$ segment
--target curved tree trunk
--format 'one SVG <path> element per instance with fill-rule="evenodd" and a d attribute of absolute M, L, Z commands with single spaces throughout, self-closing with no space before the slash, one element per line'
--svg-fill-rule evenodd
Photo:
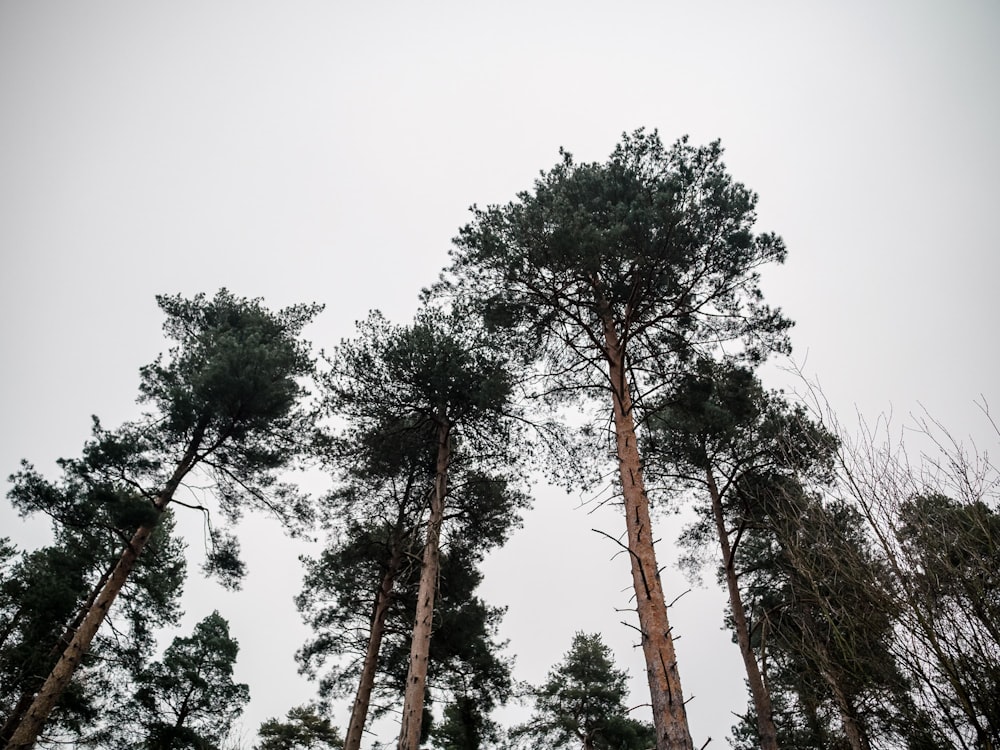
<path fill-rule="evenodd" d="M 605 354 L 608 361 L 612 394 L 617 453 L 626 519 L 629 553 L 655 726 L 658 750 L 693 750 L 668 614 L 655 555 L 648 501 L 645 489 L 635 431 L 630 388 L 628 381 L 624 345 L 620 342 L 609 311 L 604 307 Z"/>
<path fill-rule="evenodd" d="M 761 750 L 778 750 L 777 733 L 773 718 L 772 704 L 750 642 L 750 634 L 735 569 L 734 551 L 729 542 L 729 537 L 726 531 L 721 496 L 712 471 L 708 469 L 705 474 L 711 500 L 722 556 L 722 560 L 737 639 L 743 659 L 757 718 L 757 727 Z"/>
<path fill-rule="evenodd" d="M 392 597 L 392 588 L 403 558 L 401 545 L 397 544 L 393 549 L 393 553 L 379 587 L 371 620 L 370 634 L 358 688 L 345 738 L 344 750 L 359 750 L 366 721 L 376 675 L 378 658 L 385 629 L 385 624 Z"/>
<path fill-rule="evenodd" d="M 428 522 L 418 594 L 417 604 L 405 690 L 398 750 L 418 750 L 421 731 L 435 599 L 440 565 L 440 536 L 444 513 L 448 466 L 450 462 L 450 431 L 447 423 L 442 422 L 439 427 L 436 466 L 435 487 L 431 499 L 431 510 Z"/>

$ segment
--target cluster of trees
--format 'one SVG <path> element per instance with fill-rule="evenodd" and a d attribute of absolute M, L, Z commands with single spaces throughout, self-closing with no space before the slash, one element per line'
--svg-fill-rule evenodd
<path fill-rule="evenodd" d="M 234 587 L 243 573 L 237 536 L 226 527 L 248 509 L 272 513 L 294 533 L 321 523 L 329 533 L 325 550 L 303 561 L 305 581 L 296 603 L 314 634 L 297 654 L 303 671 L 318 681 L 320 702 L 261 725 L 258 748 L 359 748 L 372 717 L 399 715 L 399 750 L 550 746 L 608 750 L 694 750 L 651 517 L 652 504 L 689 500 L 697 516 L 680 541 L 695 559 L 713 549 L 730 604 L 727 622 L 743 657 L 751 705 L 733 731 L 736 746 L 750 748 L 997 747 L 1000 742 L 1000 592 L 996 474 L 950 445 L 952 480 L 914 475 L 898 452 L 854 449 L 827 416 L 762 386 L 755 371 L 770 353 L 787 351 L 789 320 L 763 302 L 758 270 L 786 256 L 778 236 L 754 232 L 756 196 L 725 172 L 720 145 L 664 147 L 655 132 L 626 135 L 606 163 L 577 163 L 569 154 L 512 203 L 478 210 L 456 240 L 451 261 L 409 325 L 397 325 L 373 311 L 319 368 L 300 333 L 320 308 L 302 305 L 276 312 L 223 291 L 213 298 L 159 297 L 174 348 L 141 371 L 142 418 L 111 432 L 97 423 L 80 459 L 62 460 L 60 480 L 47 480 L 26 463 L 12 478 L 11 500 L 22 513 L 45 513 L 53 519 L 54 543 L 31 553 L 0 545 L 0 744 L 13 750 L 70 739 L 83 747 L 220 748 L 248 693 L 231 675 L 238 649 L 217 612 L 152 660 L 155 630 L 177 621 L 184 564 L 172 517 L 175 507 L 204 512 L 213 540 L 206 571 Z M 568 486 L 585 487 L 610 459 L 616 471 L 641 649 L 645 657 L 652 725 L 628 716 L 625 681 L 599 636 L 580 633 L 544 685 L 519 691 L 497 636 L 502 611 L 476 596 L 483 556 L 506 540 L 528 503 L 523 477 L 536 468 L 529 453 Z M 334 478 L 333 490 L 312 502 L 284 480 L 301 459 L 319 460 Z M 520 691 L 534 698 L 531 721 L 503 732 L 490 713 Z M 342 738 L 322 702 L 347 695 L 355 700 Z M 596 421 L 573 429 L 553 418 L 570 405 L 585 405 Z M 178 492 L 195 479 L 212 490 L 213 506 Z"/>

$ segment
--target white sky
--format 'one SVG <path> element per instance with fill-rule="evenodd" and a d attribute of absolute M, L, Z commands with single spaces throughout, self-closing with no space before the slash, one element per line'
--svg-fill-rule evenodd
<path fill-rule="evenodd" d="M 154 294 L 229 289 L 279 305 L 316 300 L 328 307 L 308 333 L 319 348 L 333 346 L 374 306 L 402 323 L 412 314 L 420 287 L 433 281 L 470 203 L 506 202 L 555 162 L 561 145 L 583 160 L 603 160 L 626 129 L 658 128 L 667 143 L 687 132 L 697 144 L 721 137 L 733 175 L 760 193 L 760 228 L 781 233 L 790 249 L 787 265 L 766 275 L 767 298 L 795 319 L 795 352 L 846 419 L 892 409 L 901 416 L 923 404 L 961 436 L 982 429 L 972 400 L 982 395 L 997 405 L 997 176 L 1000 172 L 1000 8 L 993 2 L 641 2 L 373 3 L 297 2 L 0 2 L 0 349 L 2 357 L 0 472 L 13 472 L 22 456 L 48 471 L 57 457 L 78 455 L 94 413 L 110 427 L 134 415 L 138 368 L 164 348 Z M 578 630 L 600 631 L 635 678 L 635 703 L 646 700 L 639 653 L 614 608 L 627 606 L 628 566 L 590 527 L 619 532 L 616 514 L 585 515 L 578 498 L 539 486 L 535 510 L 509 546 L 489 560 L 484 595 L 510 608 L 503 627 L 521 679 L 540 682 Z M 272 522 L 248 518 L 243 537 L 252 572 L 242 593 L 230 595 L 191 576 L 184 630 L 217 606 L 243 645 L 238 676 L 252 686 L 246 729 L 311 697 L 314 687 L 296 674 L 292 655 L 306 635 L 290 600 L 301 584 L 295 556 L 304 549 L 285 540 Z M 721 628 L 724 597 L 710 585 L 685 597 L 671 610 L 695 743 L 724 747 L 732 716 L 745 705 L 738 653 Z M 32 545 L 45 537 L 1 508 L 0 531 Z M 670 564 L 674 525 L 663 523 L 661 559 Z M 688 585 L 671 571 L 667 591 L 680 592 Z M 197 556 L 202 544 L 196 527 L 188 541 Z"/>

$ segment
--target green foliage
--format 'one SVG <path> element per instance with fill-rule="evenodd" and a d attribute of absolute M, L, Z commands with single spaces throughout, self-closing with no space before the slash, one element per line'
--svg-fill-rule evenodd
<path fill-rule="evenodd" d="M 313 415 L 300 405 L 305 394 L 301 381 L 313 372 L 308 347 L 299 337 L 303 328 L 321 310 L 318 305 L 297 305 L 276 312 L 266 309 L 259 299 L 242 299 L 222 290 L 211 300 L 200 294 L 188 301 L 178 296 L 161 296 L 156 299 L 167 316 L 163 331 L 178 343 L 167 354 L 141 369 L 140 402 L 152 405 L 155 410 L 150 416 L 156 426 L 151 439 L 160 450 L 178 460 L 193 449 L 200 467 L 215 480 L 217 497 L 224 514 L 235 519 L 247 505 L 267 509 L 288 523 L 307 515 L 308 508 L 291 488 L 276 483 L 275 472 L 288 466 L 302 455 L 311 434 Z"/>
<path fill-rule="evenodd" d="M 536 708 L 530 721 L 512 730 L 512 736 L 518 739 L 528 739 L 552 748 L 575 748 L 581 745 L 589 750 L 644 750 L 655 745 L 655 736 L 651 726 L 628 718 L 625 703 L 627 692 L 625 672 L 615 669 L 610 651 L 598 634 L 576 633 L 571 649 L 549 675 L 547 681 L 534 692 Z"/>
<path fill-rule="evenodd" d="M 292 708 L 288 711 L 285 720 L 269 719 L 261 724 L 258 732 L 260 740 L 254 750 L 339 750 L 343 745 L 343 740 L 336 728 L 320 706 L 311 704 Z"/>
<path fill-rule="evenodd" d="M 822 501 L 789 481 L 760 476 L 746 478 L 736 494 L 755 517 L 742 542 L 741 582 L 745 590 L 745 608 L 755 626 L 755 648 L 766 649 L 767 672 L 780 744 L 822 747 L 845 742 L 843 723 L 849 716 L 868 743 L 879 739 L 894 742 L 911 735 L 918 718 L 907 695 L 907 684 L 893 656 L 895 606 L 884 584 L 888 574 L 864 532 L 863 520 L 851 506 L 835 500 Z M 914 725 L 909 727 L 898 719 L 903 715 Z"/>
<path fill-rule="evenodd" d="M 176 296 L 159 295 L 156 300 L 167 317 L 163 331 L 178 344 L 166 356 L 141 369 L 140 401 L 153 404 L 163 419 L 162 428 L 173 441 L 183 443 L 194 431 L 204 431 L 211 443 L 238 445 L 262 461 L 275 454 L 277 446 L 260 443 L 260 433 L 285 428 L 302 391 L 296 378 L 308 375 L 312 369 L 307 346 L 296 338 L 322 307 L 315 305 L 297 305 L 275 313 L 264 308 L 261 300 L 240 299 L 223 289 L 210 301 L 202 293 L 189 300 Z"/>
<path fill-rule="evenodd" d="M 430 642 L 428 681 L 431 698 L 437 691 L 474 696 L 485 716 L 495 705 L 506 702 L 511 692 L 510 662 L 499 657 L 503 645 L 495 640 L 503 610 L 486 604 L 474 594 L 482 578 L 472 558 L 458 549 L 443 551 L 441 557 L 439 593 L 434 616 L 434 636 Z M 398 596 L 401 621 L 397 626 L 401 636 L 386 638 L 380 658 L 380 669 L 384 671 L 382 689 L 390 696 L 400 696 L 404 691 L 410 650 L 409 631 L 416 606 L 419 571 L 415 569 L 410 581 L 402 583 Z"/>
<path fill-rule="evenodd" d="M 27 708 L 22 699 L 32 695 L 59 658 L 67 636 L 84 611 L 95 585 L 110 569 L 120 551 L 122 530 L 95 524 L 78 527 L 57 526 L 55 544 L 12 558 L 0 579 L 0 685 L 0 727 Z M 121 702 L 128 691 L 129 676 L 153 642 L 154 629 L 175 622 L 179 613 L 177 604 L 185 574 L 183 547 L 173 535 L 173 518 L 168 514 L 157 527 L 112 616 L 114 634 L 96 641 L 79 677 L 72 683 L 51 720 L 47 734 L 77 741 L 93 733 L 99 722 L 103 706 Z M 99 504 L 85 514 L 108 522 L 117 516 Z"/>
<path fill-rule="evenodd" d="M 761 471 L 822 481 L 829 479 L 837 440 L 809 418 L 803 406 L 790 404 L 781 392 L 767 392 L 751 370 L 729 360 L 717 361 L 700 357 L 676 377 L 655 404 L 647 420 L 648 432 L 644 451 L 650 476 L 679 481 L 682 487 L 705 486 L 705 471 L 710 469 L 723 483 L 719 489 L 723 496 L 742 474 Z"/>
<path fill-rule="evenodd" d="M 356 686 L 368 645 L 372 615 L 382 580 L 387 573 L 398 579 L 390 588 L 388 638 L 403 638 L 407 627 L 408 614 L 399 600 L 399 590 L 413 582 L 409 549 L 416 544 L 413 527 L 375 521 L 369 524 L 353 522 L 315 558 L 302 557 L 305 572 L 302 589 L 295 601 L 304 620 L 315 633 L 295 654 L 301 670 L 314 679 L 318 677 L 321 697 L 343 696 Z"/>
<path fill-rule="evenodd" d="M 520 332 L 521 343 L 550 361 L 551 392 L 574 393 L 585 387 L 608 388 L 604 366 L 605 324 L 610 319 L 620 340 L 627 343 L 630 365 L 638 372 L 666 374 L 675 361 L 738 339 L 747 358 L 759 361 L 769 349 L 784 349 L 789 322 L 763 304 L 757 276 L 760 266 L 785 259 L 785 247 L 774 234 L 754 234 L 756 195 L 727 175 L 719 143 L 694 148 L 684 138 L 666 150 L 656 133 L 640 131 L 624 136 L 606 163 L 576 163 L 569 154 L 508 205 L 474 209 L 474 221 L 462 229 L 452 252 L 453 264 L 432 294 L 454 297 L 481 311 L 493 325 Z"/>
<path fill-rule="evenodd" d="M 512 399 L 514 386 L 506 354 L 468 320 L 424 307 L 410 326 L 392 325 L 376 310 L 358 325 L 358 337 L 343 341 L 332 353 L 333 369 L 325 381 L 328 410 L 349 422 L 351 428 L 333 442 L 333 454 L 363 459 L 367 468 L 386 474 L 395 474 L 401 468 L 390 463 L 402 456 L 422 455 L 432 471 L 439 426 L 450 428 L 454 442 L 468 459 L 499 467 L 512 458 L 511 443 L 519 433 Z"/>
<path fill-rule="evenodd" d="M 279 482 L 279 473 L 305 454 L 316 416 L 301 405 L 305 393 L 301 381 L 314 370 L 307 345 L 299 339 L 302 327 L 321 309 L 316 306 L 294 306 L 276 313 L 266 309 L 260 300 L 241 299 L 222 289 L 214 298 L 157 297 L 167 319 L 163 329 L 177 344 L 141 370 L 140 401 L 153 407 L 142 419 L 109 432 L 94 418 L 93 433 L 79 459 L 60 459 L 63 478 L 58 484 L 44 479 L 26 461 L 14 476 L 9 498 L 22 514 L 46 512 L 60 528 L 99 526 L 115 530 L 125 540 L 141 525 L 154 525 L 183 478 L 195 469 L 212 482 L 222 514 L 233 521 L 246 508 L 260 508 L 274 514 L 291 526 L 309 521 L 311 509 L 297 489 Z M 215 528 L 208 569 L 233 586 L 243 571 L 233 538 Z"/>
<path fill-rule="evenodd" d="M 374 596 L 391 554 L 392 529 L 357 527 L 344 536 L 342 544 L 329 546 L 317 559 L 305 558 L 306 576 L 297 604 L 316 635 L 296 654 L 304 672 L 320 679 L 320 692 L 323 697 L 342 696 L 355 687 L 367 641 Z M 441 554 L 440 591 L 435 614 L 435 636 L 431 639 L 428 682 L 432 689 L 473 697 L 484 715 L 508 698 L 512 688 L 509 663 L 498 656 L 502 645 L 495 640 L 503 610 L 488 606 L 473 594 L 481 580 L 475 557 L 459 547 Z M 383 644 L 379 659 L 376 694 L 386 706 L 397 703 L 405 685 L 410 645 L 410 635 L 419 579 L 419 565 L 407 564 L 399 569 L 394 585 Z M 418 537 L 407 542 L 419 548 Z"/>
<path fill-rule="evenodd" d="M 228 622 L 215 611 L 196 625 L 191 636 L 175 638 L 160 661 L 151 663 L 137 675 L 137 688 L 128 709 L 141 729 L 143 746 L 155 750 L 190 748 L 194 750 L 217 748 L 249 699 L 249 686 L 233 682 L 233 669 L 239 650 L 237 642 L 230 637 Z"/>
<path fill-rule="evenodd" d="M 459 695 L 443 709 L 443 721 L 432 728 L 432 746 L 441 750 L 481 750 L 485 747 L 492 746 L 499 738 L 499 727 L 489 718 L 475 697 L 464 695 Z"/>
<path fill-rule="evenodd" d="M 904 582 L 909 603 L 919 605 L 922 627 L 914 629 L 933 658 L 915 658 L 919 654 L 907 649 L 907 661 L 918 684 L 947 685 L 934 690 L 936 711 L 956 725 L 972 725 L 962 730 L 982 745 L 1000 745 L 1000 707 L 995 696 L 1000 695 L 1000 514 L 981 499 L 962 503 L 937 492 L 912 496 L 900 505 L 897 533 L 907 564 Z M 913 619 L 907 618 L 907 627 L 913 629 Z"/>

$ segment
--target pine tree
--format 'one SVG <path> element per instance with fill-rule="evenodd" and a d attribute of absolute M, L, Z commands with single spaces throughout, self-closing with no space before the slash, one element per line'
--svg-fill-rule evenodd
<path fill-rule="evenodd" d="M 504 539 L 526 501 L 523 495 L 512 489 L 513 470 L 519 463 L 512 447 L 518 431 L 512 399 L 513 383 L 505 354 L 468 318 L 425 307 L 411 326 L 392 326 L 377 312 L 359 325 L 359 337 L 342 343 L 334 353 L 334 367 L 326 386 L 331 410 L 346 420 L 349 426 L 334 444 L 342 457 L 363 456 L 365 466 L 386 477 L 398 468 L 400 456 L 424 471 L 423 489 L 427 512 L 422 538 L 422 557 L 405 687 L 399 749 L 415 750 L 420 742 L 438 583 L 441 573 L 442 546 L 448 544 L 450 528 L 466 524 L 476 530 L 481 552 Z M 353 721 L 349 739 L 358 731 Z"/>
<path fill-rule="evenodd" d="M 550 673 L 545 683 L 534 691 L 535 709 L 531 721 L 512 730 L 512 735 L 518 739 L 526 739 L 553 748 L 569 748 L 582 747 L 586 750 L 644 750 L 655 742 L 653 728 L 628 717 L 625 702 L 627 696 L 626 673 L 615 668 L 610 650 L 603 642 L 599 634 L 576 633 L 571 649 Z"/>
<path fill-rule="evenodd" d="M 642 420 L 644 399 L 671 379 L 679 363 L 725 344 L 755 362 L 773 348 L 785 348 L 787 321 L 762 303 L 757 269 L 785 257 L 784 245 L 774 234 L 753 234 L 755 195 L 726 174 L 718 142 L 698 149 L 683 140 L 665 150 L 656 134 L 639 131 L 623 139 L 606 163 L 576 163 L 570 154 L 509 205 L 475 209 L 473 222 L 462 229 L 452 253 L 453 263 L 432 294 L 455 298 L 482 311 L 490 322 L 509 331 L 547 366 L 547 394 L 567 398 L 589 393 L 600 399 L 612 422 L 635 593 L 659 750 L 692 748 L 670 623 L 660 579 L 636 430 Z"/>
<path fill-rule="evenodd" d="M 696 546 L 714 536 L 721 556 L 720 577 L 726 585 L 730 606 L 730 622 L 743 659 L 753 703 L 759 746 L 765 750 L 777 750 L 778 740 L 769 693 L 761 665 L 764 653 L 754 653 L 752 631 L 762 623 L 750 621 L 755 613 L 746 611 L 738 573 L 744 566 L 740 553 L 743 541 L 760 521 L 739 504 L 739 490 L 746 477 L 764 474 L 804 479 L 829 476 L 835 440 L 807 418 L 802 407 L 793 407 L 778 393 L 767 393 L 750 369 L 732 362 L 697 359 L 659 399 L 660 406 L 651 413 L 646 451 L 652 482 L 662 482 L 674 490 L 695 490 L 699 522 L 687 532 L 687 540 Z"/>
<path fill-rule="evenodd" d="M 0 596 L 4 624 L 0 639 L 0 742 L 5 744 L 30 707 L 33 697 L 60 656 L 115 563 L 123 536 L 129 534 L 132 515 L 128 496 L 86 491 L 71 481 L 60 489 L 76 500 L 69 515 L 56 514 L 52 545 L 23 554 L 0 579 Z M 96 639 L 79 679 L 71 681 L 47 734 L 62 741 L 90 736 L 100 723 L 103 706 L 113 704 L 131 689 L 130 677 L 144 652 L 152 648 L 154 628 L 175 623 L 178 615 L 177 602 L 186 572 L 181 543 L 173 536 L 173 521 L 168 513 L 157 526 L 113 619 L 115 636 Z"/>
<path fill-rule="evenodd" d="M 303 391 L 299 381 L 313 370 L 306 345 L 298 339 L 301 329 L 320 309 L 314 306 L 296 306 L 273 314 L 258 300 L 238 299 L 223 289 L 213 299 L 158 296 L 157 301 L 167 317 L 163 330 L 178 344 L 164 357 L 141 369 L 140 401 L 151 408 L 143 419 L 113 432 L 104 431 L 95 420 L 94 435 L 79 461 L 64 464 L 65 470 L 85 478 L 85 483 L 114 495 L 124 491 L 142 502 L 129 503 L 136 524 L 114 567 L 8 743 L 7 750 L 29 749 L 82 661 L 111 606 L 130 577 L 159 520 L 170 504 L 186 505 L 175 496 L 190 473 L 196 471 L 213 484 L 221 513 L 233 519 L 246 509 L 262 507 L 288 522 L 305 517 L 310 509 L 294 490 L 277 482 L 277 473 L 301 455 L 304 436 L 311 434 L 311 416 L 299 406 Z M 12 495 L 22 512 L 65 510 L 66 499 L 28 468 L 16 477 Z M 222 535 L 211 563 L 230 577 L 240 571 L 233 538 Z M 69 511 L 77 500 L 70 498 Z"/>
<path fill-rule="evenodd" d="M 311 704 L 292 708 L 288 711 L 285 720 L 270 719 L 262 723 L 259 729 L 260 742 L 255 746 L 255 750 L 340 750 L 345 743 L 321 706 Z"/>
<path fill-rule="evenodd" d="M 126 706 L 123 721 L 137 725 L 139 742 L 134 741 L 129 744 L 155 750 L 213 750 L 218 748 L 249 699 L 249 686 L 233 681 L 233 671 L 239 650 L 238 644 L 230 635 L 228 622 L 216 611 L 196 624 L 190 637 L 176 637 L 165 651 L 162 659 L 149 664 L 138 675 L 134 697 Z"/>

